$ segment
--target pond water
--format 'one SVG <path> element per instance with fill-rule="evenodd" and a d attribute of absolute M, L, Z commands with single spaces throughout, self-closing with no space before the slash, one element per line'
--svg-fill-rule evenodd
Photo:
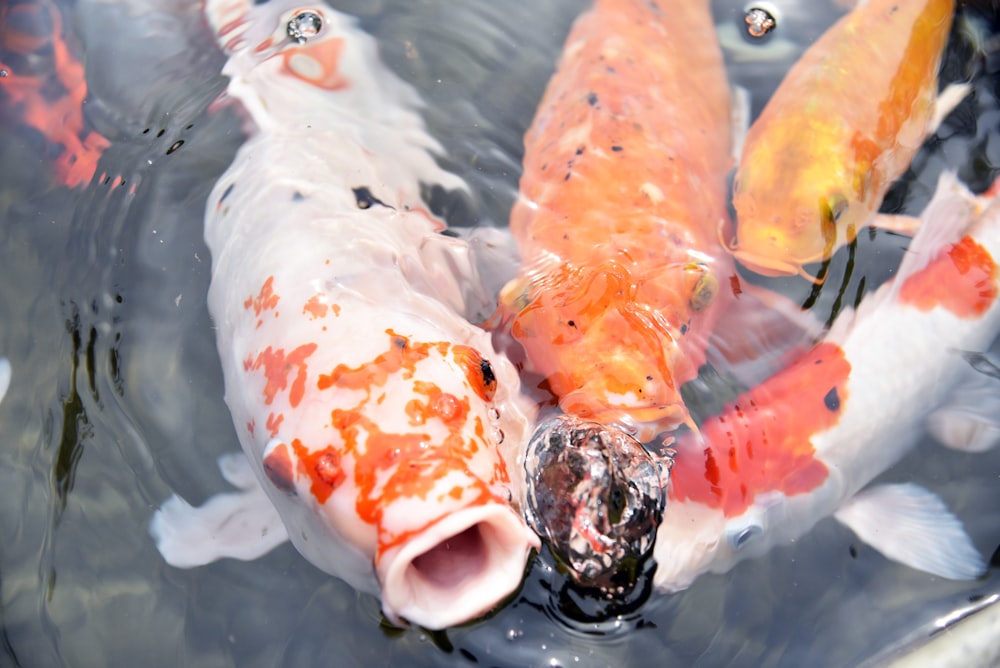
<path fill-rule="evenodd" d="M 889 562 L 830 519 L 802 539 L 722 575 L 705 576 L 683 593 L 629 603 L 600 620 L 544 553 L 533 562 L 521 592 L 488 619 L 434 634 L 382 624 L 378 601 L 313 568 L 288 544 L 253 562 L 224 561 L 188 571 L 166 566 L 146 530 L 154 509 L 174 491 L 196 504 L 227 487 L 215 467 L 216 456 L 240 448 L 227 410 L 206 298 L 211 260 L 201 235 L 205 198 L 244 138 L 235 112 L 208 108 L 223 88 L 222 61 L 195 2 L 83 0 L 55 5 L 66 39 L 87 68 L 86 126 L 109 140 L 92 179 L 71 190 L 54 180 L 52 146 L 19 119 L 0 78 L 0 353 L 12 362 L 12 384 L 0 408 L 0 666 L 629 666 L 655 661 L 662 666 L 848 666 L 884 660 L 895 647 L 929 637 L 939 619 L 1000 595 L 999 564 L 977 582 L 948 582 Z M 335 4 L 377 37 L 384 60 L 424 95 L 427 124 L 446 149 L 445 165 L 469 181 L 471 194 L 430 193 L 431 202 L 455 226 L 503 225 L 517 190 L 522 138 L 574 17 L 588 5 L 582 0 L 515 1 L 349 0 Z M 950 167 L 978 191 L 1000 173 L 1000 52 L 974 61 L 967 42 L 953 36 L 943 78 L 950 82 L 974 73 L 975 90 L 928 143 L 884 205 L 887 210 L 919 213 L 942 169 Z M 882 479 L 914 481 L 939 494 L 964 523 L 978 550 L 991 556 L 1000 544 L 1000 451 L 965 456 L 925 441 Z M 749 89 L 757 112 L 796 56 L 842 12 L 833 2 L 785 0 L 780 29 L 766 45 L 747 45 L 738 35 L 743 3 L 714 2 L 732 81 Z M 811 307 L 823 318 L 891 275 L 908 241 L 904 237 L 878 232 L 860 235 L 855 251 L 838 254 L 822 291 L 796 278 L 765 281 Z M 987 36 L 1000 28 L 999 17 L 974 14 Z"/>

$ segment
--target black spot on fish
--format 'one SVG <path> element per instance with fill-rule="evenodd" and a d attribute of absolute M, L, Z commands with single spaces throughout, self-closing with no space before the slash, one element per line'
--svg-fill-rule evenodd
<path fill-rule="evenodd" d="M 236 183 L 231 183 L 225 190 L 219 200 L 220 204 L 224 202 L 229 196 L 233 191 Z"/>
<path fill-rule="evenodd" d="M 858 555 L 858 551 L 856 546 L 852 543 L 849 547 L 849 553 L 852 559 L 857 559 Z"/>
<path fill-rule="evenodd" d="M 293 194 L 292 199 L 293 202 L 304 201 L 305 197 L 301 192 L 297 191 L 296 190 Z"/>
<path fill-rule="evenodd" d="M 832 412 L 837 412 L 840 408 L 840 400 L 835 386 L 824 396 L 824 405 Z"/>
<path fill-rule="evenodd" d="M 575 321 L 573 320 L 569 320 L 568 322 L 567 320 L 567 325 L 570 327 L 576 327 Z"/>
<path fill-rule="evenodd" d="M 598 102 L 598 97 L 596 93 L 590 92 L 587 96 L 587 101 L 590 106 L 596 106 Z"/>
<path fill-rule="evenodd" d="M 689 324 L 685 323 L 681 325 L 680 330 L 681 335 L 685 335 L 687 333 L 688 329 L 688 325 Z"/>
<path fill-rule="evenodd" d="M 567 172 L 564 177 L 564 181 L 568 181 L 570 179 L 571 173 L 569 172 Z"/>
<path fill-rule="evenodd" d="M 610 147 L 613 152 L 619 152 L 623 151 L 623 147 L 618 145 L 614 145 Z"/>
<path fill-rule="evenodd" d="M 649 375 L 647 375 L 646 378 L 647 381 L 651 381 L 653 380 L 653 376 Z"/>
<path fill-rule="evenodd" d="M 156 136 L 158 138 L 162 137 L 165 133 L 165 129 L 160 129 Z"/>
<path fill-rule="evenodd" d="M 359 209 L 365 210 L 370 208 L 375 205 L 387 206 L 387 208 L 391 208 L 372 194 L 368 187 L 362 186 L 357 188 L 353 188 L 352 191 L 355 195 L 356 203 Z"/>
<path fill-rule="evenodd" d="M 585 150 L 585 146 L 581 146 L 576 149 L 576 150 L 575 154 L 578 156 L 583 154 Z"/>
<path fill-rule="evenodd" d="M 440 235 L 448 237 L 457 238 L 460 236 L 458 232 L 454 230 L 446 228 L 440 231 Z"/>
<path fill-rule="evenodd" d="M 497 380 L 491 364 L 488 360 L 483 359 L 480 364 L 480 369 L 483 379 L 484 386 L 488 388 L 495 386 Z"/>

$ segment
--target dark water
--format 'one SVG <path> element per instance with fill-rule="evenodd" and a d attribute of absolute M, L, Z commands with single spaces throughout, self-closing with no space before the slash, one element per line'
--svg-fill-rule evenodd
<path fill-rule="evenodd" d="M 728 575 L 703 577 L 681 595 L 657 596 L 599 622 L 586 619 L 589 606 L 542 555 L 512 602 L 489 619 L 433 635 L 383 627 L 377 601 L 314 569 L 288 545 L 253 563 L 226 561 L 186 572 L 165 566 L 146 531 L 153 509 L 174 491 L 196 504 L 226 487 L 215 467 L 216 456 L 239 448 L 225 404 L 212 327 L 205 305 L 210 258 L 201 236 L 204 199 L 243 141 L 234 111 L 208 111 L 225 82 L 218 73 L 223 62 L 193 2 L 84 0 L 60 6 L 71 41 L 84 57 L 90 91 L 86 121 L 111 142 L 90 185 L 73 190 L 55 185 L 46 147 L 5 112 L 0 130 L 0 353 L 11 360 L 14 382 L 0 409 L 0 666 L 626 666 L 631 665 L 850 666 L 880 654 L 914 633 L 929 633 L 937 617 L 1000 592 L 998 569 L 976 582 L 947 582 L 888 562 L 829 519 L 797 543 L 738 566 Z M 471 195 L 428 193 L 453 225 L 503 224 L 517 189 L 521 141 L 573 18 L 588 3 L 577 0 L 486 2 L 355 0 L 338 4 L 377 36 L 387 62 L 428 100 L 427 123 L 447 149 L 446 164 L 469 181 Z M 1000 172 L 1000 54 L 974 61 L 962 40 L 954 40 L 945 69 L 948 81 L 975 71 L 976 93 L 959 107 L 887 200 L 887 209 L 917 213 L 930 196 L 937 174 L 948 165 L 979 190 Z M 926 441 L 884 478 L 915 481 L 938 493 L 964 523 L 979 550 L 989 556 L 1000 543 L 1000 451 L 977 455 L 954 454 Z M 756 111 L 798 53 L 834 19 L 837 8 L 805 0 L 784 2 L 781 32 L 765 47 L 729 48 L 730 76 L 751 91 Z M 767 282 L 813 306 L 822 319 L 891 274 L 907 242 L 901 236 L 863 233 L 854 249 L 836 256 L 823 291 L 792 279 Z M 716 1 L 719 25 L 737 26 L 741 2 Z M 996 32 L 996 15 L 982 24 Z"/>

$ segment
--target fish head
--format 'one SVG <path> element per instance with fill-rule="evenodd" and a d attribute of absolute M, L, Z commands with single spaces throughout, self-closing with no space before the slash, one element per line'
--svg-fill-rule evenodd
<path fill-rule="evenodd" d="M 597 588 L 632 587 L 643 570 L 642 565 L 650 555 L 661 518 L 671 463 L 669 450 L 662 456 L 654 455 L 629 435 L 616 428 L 566 415 L 557 415 L 539 424 L 529 444 L 525 460 L 528 484 L 526 513 L 530 523 L 578 583 Z"/>
<path fill-rule="evenodd" d="M 704 363 L 704 326 L 717 311 L 719 282 L 709 264 L 702 262 L 679 263 L 658 269 L 653 273 L 637 276 L 622 262 L 605 262 L 595 267 L 574 268 L 549 278 L 549 284 L 534 286 L 531 299 L 515 316 L 510 333 L 523 345 L 533 369 L 544 376 L 564 413 L 608 424 L 618 424 L 644 441 L 689 420 L 679 389 L 683 383 L 695 377 L 699 366 Z"/>
<path fill-rule="evenodd" d="M 851 190 L 840 185 L 835 178 L 838 174 L 818 176 L 818 180 L 807 181 L 800 179 L 784 188 L 776 185 L 766 189 L 755 187 L 741 174 L 735 185 L 733 204 L 736 211 L 736 235 L 726 246 L 734 257 L 746 267 L 764 276 L 787 276 L 798 275 L 811 278 L 802 268 L 807 264 L 827 261 L 839 247 L 852 240 L 865 220 L 867 210 L 861 202 L 850 196 Z"/>
<path fill-rule="evenodd" d="M 271 405 L 273 436 L 262 452 L 263 473 L 295 547 L 319 568 L 344 577 L 345 563 L 355 552 L 364 557 L 358 578 L 375 576 L 384 614 L 395 623 L 412 622 L 431 628 L 442 628 L 475 618 L 499 603 L 520 584 L 528 554 L 540 544 L 519 513 L 520 476 L 516 473 L 518 446 L 529 421 L 516 402 L 517 376 L 512 366 L 497 358 L 495 366 L 483 351 L 491 351 L 485 334 L 472 345 L 429 339 L 416 327 L 405 335 L 390 329 L 355 346 L 365 352 L 353 356 L 341 346 L 317 348 L 307 360 L 266 360 L 262 366 L 272 374 L 289 373 L 296 405 L 285 410 L 284 393 L 278 390 Z M 270 388 L 279 388 L 274 375 Z"/>

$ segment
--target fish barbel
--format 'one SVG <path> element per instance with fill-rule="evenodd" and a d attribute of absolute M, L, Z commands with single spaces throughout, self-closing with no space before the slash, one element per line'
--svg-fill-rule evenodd
<path fill-rule="evenodd" d="M 197 509 L 175 496 L 159 510 L 150 528 L 169 563 L 186 568 L 224 556 L 255 558 L 286 538 L 315 566 L 381 598 L 388 619 L 438 629 L 479 617 L 512 593 L 520 584 L 529 552 L 540 544 L 522 519 L 523 453 L 535 407 L 520 396 L 517 371 L 493 349 L 488 333 L 469 324 L 465 313 L 479 280 L 465 242 L 440 234 L 445 226 L 426 210 L 420 198 L 420 182 L 463 188 L 463 182 L 439 168 L 431 155 L 440 148 L 423 127 L 417 93 L 380 63 L 374 40 L 337 11 L 280 0 L 257 5 L 249 1 L 209 0 L 205 11 L 229 59 L 223 71 L 230 79 L 227 95 L 242 104 L 251 134 L 208 198 L 204 234 L 213 257 L 208 305 L 215 324 L 228 404 L 246 458 L 221 460 L 224 475 L 244 491 L 216 496 Z"/>
<path fill-rule="evenodd" d="M 1000 441 L 1000 373 L 983 356 L 1000 331 L 1000 197 L 974 197 L 950 174 L 944 174 L 896 277 L 862 302 L 856 312 L 841 312 L 827 336 L 802 358 L 744 394 L 702 424 L 702 440 L 686 435 L 678 439 L 667 501 L 654 550 L 657 588 L 669 591 L 684 589 L 701 573 L 726 571 L 739 561 L 797 539 L 822 518 L 833 515 L 888 558 L 946 578 L 975 578 L 986 566 L 959 522 L 932 493 L 910 483 L 864 487 L 911 449 L 927 427 L 943 443 L 959 450 L 982 451 Z"/>
<path fill-rule="evenodd" d="M 763 275 L 805 275 L 804 264 L 828 260 L 837 249 L 853 240 L 861 229 L 872 223 L 890 185 L 905 171 L 929 132 L 934 131 L 939 67 L 955 10 L 953 0 L 871 0 L 861 2 L 814 43 L 792 67 L 746 135 L 734 185 L 733 203 L 736 213 L 736 233 L 730 244 L 733 254 L 745 266 Z"/>
<path fill-rule="evenodd" d="M 678 390 L 705 363 L 705 347 L 732 274 L 731 261 L 717 244 L 716 229 L 728 223 L 726 176 L 732 165 L 730 94 L 708 1 L 652 2 L 600 0 L 576 21 L 525 141 L 524 170 L 510 225 L 523 261 L 518 275 L 501 290 L 500 319 L 524 349 L 529 370 L 541 376 L 565 413 L 651 433 L 691 422 Z"/>

